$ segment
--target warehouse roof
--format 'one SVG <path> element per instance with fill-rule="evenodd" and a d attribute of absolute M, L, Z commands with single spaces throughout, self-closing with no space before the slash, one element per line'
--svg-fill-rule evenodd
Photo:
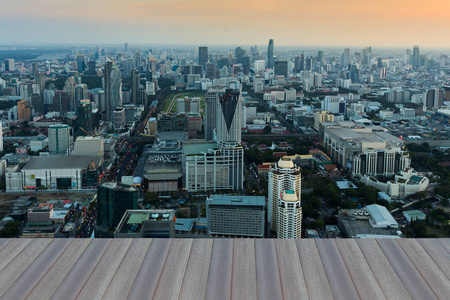
<path fill-rule="evenodd" d="M 450 247 L 450 239 L 312 239 L 292 240 L 254 239 L 0 239 L 0 297 L 7 299 L 180 299 L 409 299 L 447 299 L 450 294 L 450 266 L 448 262 Z"/>
<path fill-rule="evenodd" d="M 74 155 L 70 156 L 33 156 L 26 164 L 21 170 L 36 170 L 43 169 L 47 170 L 56 169 L 64 169 L 85 168 L 93 162 L 97 165 L 101 162 L 101 157 L 97 156 L 81 155 Z"/>

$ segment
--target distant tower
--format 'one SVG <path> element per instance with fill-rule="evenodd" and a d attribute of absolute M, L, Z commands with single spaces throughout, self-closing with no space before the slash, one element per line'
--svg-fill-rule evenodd
<path fill-rule="evenodd" d="M 85 55 L 81 54 L 80 54 L 78 55 L 77 56 L 77 62 L 78 72 L 80 73 L 84 73 L 85 69 Z"/>
<path fill-rule="evenodd" d="M 341 63 L 343 67 L 347 68 L 350 62 L 350 50 L 349 48 L 345 48 L 343 53 L 341 57 Z"/>
<path fill-rule="evenodd" d="M 132 95 L 131 99 L 133 104 L 136 105 L 138 101 L 137 100 L 138 91 L 140 86 L 140 75 L 138 71 L 134 68 L 131 71 L 131 91 Z"/>
<path fill-rule="evenodd" d="M 129 51 L 128 50 L 128 43 L 125 43 L 125 52 Z"/>
<path fill-rule="evenodd" d="M 114 111 L 116 107 L 122 106 L 122 88 L 121 73 L 119 68 L 115 65 L 111 59 L 108 59 L 105 65 L 104 74 L 104 88 L 105 92 L 106 112 L 106 121 L 113 121 Z"/>
<path fill-rule="evenodd" d="M 412 63 L 413 69 L 417 69 L 419 67 L 420 63 L 420 56 L 419 47 L 418 45 L 414 45 L 412 57 Z"/>
<path fill-rule="evenodd" d="M 242 99 L 238 90 L 226 89 L 223 93 L 218 95 L 218 98 L 216 104 L 216 121 L 217 141 L 218 145 L 222 145 L 228 143 L 234 143 L 241 144 L 241 129 Z"/>
<path fill-rule="evenodd" d="M 204 70 L 206 70 L 206 64 L 208 61 L 208 47 L 199 47 L 199 65 L 202 65 Z"/>
<path fill-rule="evenodd" d="M 267 67 L 270 68 L 274 68 L 274 40 L 272 39 L 269 40 L 268 49 L 268 63 Z"/>
<path fill-rule="evenodd" d="M 301 204 L 300 197 L 300 193 L 297 194 L 294 190 L 286 190 L 281 193 L 278 206 L 277 219 L 277 238 L 290 239 L 297 239 L 301 238 L 302 209 Z"/>
<path fill-rule="evenodd" d="M 48 148 L 49 152 L 54 153 L 66 154 L 68 152 L 70 145 L 70 129 L 68 125 L 64 124 L 53 125 L 49 126 L 48 131 Z"/>
<path fill-rule="evenodd" d="M 268 220 L 272 230 L 277 230 L 278 210 L 278 206 L 280 203 L 280 197 L 284 191 L 288 190 L 293 191 L 300 200 L 301 186 L 301 175 L 300 168 L 296 166 L 292 160 L 288 158 L 281 158 L 276 164 L 275 166 L 270 169 L 268 177 Z"/>

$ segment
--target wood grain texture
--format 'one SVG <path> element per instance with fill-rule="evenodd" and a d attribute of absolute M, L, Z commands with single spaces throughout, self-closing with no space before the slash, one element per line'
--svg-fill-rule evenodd
<path fill-rule="evenodd" d="M 415 299 L 437 299 L 435 295 L 428 285 L 398 244 L 393 240 L 389 241 L 382 239 L 378 239 L 377 241 L 384 253 L 387 258 L 411 296 Z"/>
<path fill-rule="evenodd" d="M 301 264 L 304 276 L 307 291 L 309 299 L 323 299 L 325 300 L 334 298 L 331 289 L 326 272 L 325 271 L 316 243 L 314 239 L 303 239 L 301 240 L 296 240 L 297 249 Z"/>
<path fill-rule="evenodd" d="M 215 239 L 213 245 L 206 291 L 205 299 L 212 300 L 227 300 L 231 298 L 231 282 L 232 270 L 233 248 L 234 241 L 231 239 Z"/>
<path fill-rule="evenodd" d="M 400 239 L 395 242 L 397 242 L 413 264 L 419 272 L 428 285 L 433 291 L 436 296 L 440 299 L 444 299 L 450 297 L 450 282 L 448 279 L 427 253 L 416 240 L 404 239 Z"/>
<path fill-rule="evenodd" d="M 89 245 L 92 239 L 81 239 L 79 240 L 72 240 L 72 242 L 47 272 L 40 280 L 39 282 L 28 295 L 26 299 L 33 300 L 49 299 L 67 275 L 79 260 L 81 256 Z"/>
<path fill-rule="evenodd" d="M 357 239 L 356 242 L 369 266 L 372 273 L 376 279 L 386 299 L 398 300 L 399 299 L 411 299 L 411 297 L 389 261 L 382 250 L 374 239 Z"/>
<path fill-rule="evenodd" d="M 450 281 L 450 254 L 442 245 L 437 239 L 417 239 L 417 240 L 439 268 L 446 276 Z"/>
<path fill-rule="evenodd" d="M 256 299 L 257 297 L 256 268 L 254 239 L 236 239 L 234 242 L 233 258 L 231 292 L 231 299 Z"/>
<path fill-rule="evenodd" d="M 185 272 L 179 299 L 181 300 L 200 299 L 205 299 L 206 289 L 207 285 L 213 245 L 213 239 L 195 239 L 193 242 L 187 266 Z"/>
<path fill-rule="evenodd" d="M 152 239 L 134 239 L 123 259 L 120 263 L 119 267 L 115 273 L 107 289 L 102 298 L 106 300 L 111 299 L 126 299 L 139 272 L 141 263 L 142 263 L 149 249 Z"/>
<path fill-rule="evenodd" d="M 256 269 L 257 287 L 258 299 L 283 299 L 282 287 L 281 286 L 276 249 L 275 244 L 275 240 L 271 239 L 261 239 L 255 241 Z"/>

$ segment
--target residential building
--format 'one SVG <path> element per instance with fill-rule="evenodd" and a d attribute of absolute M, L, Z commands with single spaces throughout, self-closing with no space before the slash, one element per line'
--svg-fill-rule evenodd
<path fill-rule="evenodd" d="M 300 196 L 301 194 L 295 191 L 291 190 L 285 190 L 279 197 L 277 210 L 277 238 L 288 239 L 297 239 L 301 238 L 302 209 L 301 205 Z"/>
<path fill-rule="evenodd" d="M 265 219 L 265 197 L 257 196 L 243 196 L 213 195 L 206 199 L 206 210 L 208 234 L 212 236 L 241 237 L 247 237 L 260 238 L 264 237 Z"/>
<path fill-rule="evenodd" d="M 49 152 L 53 153 L 64 154 L 68 154 L 69 149 L 71 145 L 70 129 L 69 125 L 63 124 L 59 124 L 57 125 L 53 125 L 49 126 L 48 131 L 48 136 Z"/>

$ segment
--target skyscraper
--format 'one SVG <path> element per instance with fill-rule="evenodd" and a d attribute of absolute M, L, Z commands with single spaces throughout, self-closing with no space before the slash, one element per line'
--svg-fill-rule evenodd
<path fill-rule="evenodd" d="M 199 47 L 199 64 L 200 66 L 201 64 L 206 71 L 206 64 L 208 61 L 208 47 Z"/>
<path fill-rule="evenodd" d="M 272 39 L 269 40 L 268 49 L 268 63 L 267 67 L 270 68 L 274 68 L 274 40 Z"/>
<path fill-rule="evenodd" d="M 66 154 L 70 146 L 70 129 L 68 125 L 64 124 L 53 125 L 49 126 L 48 131 L 48 146 L 49 152 L 54 153 Z"/>
<path fill-rule="evenodd" d="M 225 89 L 223 93 L 216 99 L 216 120 L 217 142 L 219 146 L 228 143 L 234 143 L 241 144 L 241 124 L 242 104 L 242 100 L 239 90 Z"/>
<path fill-rule="evenodd" d="M 5 71 L 8 72 L 14 72 L 15 70 L 15 63 L 14 59 L 5 59 Z"/>
<path fill-rule="evenodd" d="M 281 75 L 286 77 L 288 74 L 288 61 L 284 60 L 277 60 L 276 62 L 275 60 L 274 73 L 276 75 Z"/>
<path fill-rule="evenodd" d="M 349 48 L 345 48 L 343 53 L 341 57 L 341 63 L 343 67 L 347 68 L 348 64 L 349 66 L 350 60 L 350 50 Z"/>
<path fill-rule="evenodd" d="M 81 54 L 80 54 L 78 55 L 77 56 L 77 62 L 78 72 L 80 73 L 84 73 L 85 69 L 85 55 Z"/>
<path fill-rule="evenodd" d="M 418 45 L 414 45 L 412 57 L 412 63 L 413 69 L 417 69 L 419 67 L 420 63 L 420 56 L 419 47 Z"/>
<path fill-rule="evenodd" d="M 268 221 L 272 230 L 276 231 L 278 229 L 277 225 L 278 221 L 278 205 L 280 205 L 280 198 L 283 192 L 287 190 L 292 191 L 297 195 L 298 199 L 300 198 L 301 188 L 301 175 L 300 168 L 296 166 L 292 160 L 288 158 L 281 158 L 276 164 L 275 166 L 270 169 L 268 177 Z"/>
<path fill-rule="evenodd" d="M 111 59 L 108 59 L 105 65 L 104 74 L 104 88 L 105 92 L 106 112 L 106 120 L 112 122 L 114 117 L 114 111 L 116 107 L 122 106 L 122 85 L 120 69 L 115 65 Z"/>
<path fill-rule="evenodd" d="M 282 192 L 279 200 L 277 216 L 277 238 L 284 238 L 297 239 L 301 238 L 302 209 L 301 204 L 300 198 L 300 194 L 292 190 L 286 190 Z"/>
<path fill-rule="evenodd" d="M 131 98 L 132 104 L 136 105 L 137 103 L 137 96 L 138 90 L 140 86 L 140 75 L 138 71 L 134 68 L 131 71 Z"/>
<path fill-rule="evenodd" d="M 24 100 L 20 100 L 17 104 L 18 119 L 21 120 L 25 120 L 29 121 L 31 116 L 31 114 L 30 107 L 28 102 Z"/>
<path fill-rule="evenodd" d="M 138 208 L 137 202 L 138 198 L 138 193 L 136 188 L 118 184 L 114 182 L 107 182 L 98 187 L 97 210 L 98 214 L 97 219 L 97 225 L 100 226 L 116 227 L 118 225 L 124 214 L 127 210 L 136 209 Z"/>

